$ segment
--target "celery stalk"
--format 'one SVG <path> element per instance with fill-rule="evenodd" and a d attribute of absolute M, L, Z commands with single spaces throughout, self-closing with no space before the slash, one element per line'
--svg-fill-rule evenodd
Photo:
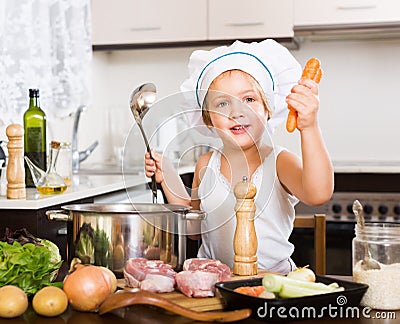
<path fill-rule="evenodd" d="M 282 298 L 291 298 L 308 296 L 313 295 L 329 293 L 330 291 L 313 289 L 302 287 L 297 286 L 292 284 L 283 284 L 283 285 L 278 295 Z"/>
<path fill-rule="evenodd" d="M 285 280 L 285 279 L 289 279 L 286 277 L 281 275 L 269 274 L 265 274 L 262 281 L 262 284 L 266 290 L 267 291 L 275 293 L 279 293 Z"/>
<path fill-rule="evenodd" d="M 286 285 L 285 291 L 290 290 L 287 298 L 291 295 L 291 291 L 296 289 L 299 291 L 303 289 L 305 294 L 300 296 L 305 296 L 309 294 L 314 294 L 327 293 L 337 291 L 338 288 L 337 285 L 326 285 L 322 283 L 318 283 L 305 281 L 289 278 L 285 276 L 273 274 L 266 274 L 261 282 L 266 290 L 271 292 L 278 293 L 282 298 L 281 293 Z M 293 292 L 293 295 L 297 295 L 301 293 L 297 293 Z"/>

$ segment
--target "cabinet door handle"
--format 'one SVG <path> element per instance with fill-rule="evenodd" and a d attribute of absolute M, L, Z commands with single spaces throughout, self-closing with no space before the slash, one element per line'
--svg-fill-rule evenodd
<path fill-rule="evenodd" d="M 337 8 L 339 10 L 355 10 L 372 9 L 376 9 L 377 5 L 375 4 L 366 5 L 368 4 L 362 4 L 356 5 L 358 4 L 354 4 L 352 5 L 338 5 Z"/>
<path fill-rule="evenodd" d="M 131 27 L 130 30 L 133 31 L 152 31 L 161 30 L 161 27 L 159 26 L 150 26 L 146 27 Z"/>
<path fill-rule="evenodd" d="M 232 23 L 227 23 L 226 26 L 234 27 L 238 27 L 255 26 L 260 26 L 264 25 L 264 22 L 234 22 Z"/>

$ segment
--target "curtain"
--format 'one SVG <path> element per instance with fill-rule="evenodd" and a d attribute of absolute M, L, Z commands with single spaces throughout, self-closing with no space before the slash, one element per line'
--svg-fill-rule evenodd
<path fill-rule="evenodd" d="M 75 111 L 79 105 L 88 103 L 90 97 L 91 79 L 90 73 L 92 56 L 91 37 L 90 0 L 0 0 L 0 124 L 22 123 L 23 114 L 28 107 L 29 100 L 28 93 L 28 88 L 40 88 L 40 104 L 48 117 L 64 117 Z"/>

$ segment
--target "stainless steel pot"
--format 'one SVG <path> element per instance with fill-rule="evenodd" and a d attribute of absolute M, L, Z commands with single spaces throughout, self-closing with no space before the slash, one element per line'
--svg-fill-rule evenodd
<path fill-rule="evenodd" d="M 190 207 L 168 204 L 156 204 L 136 203 L 134 204 L 81 204 L 61 206 L 62 210 L 50 210 L 46 212 L 48 220 L 68 221 L 68 249 L 67 253 L 69 264 L 74 257 L 81 259 L 82 263 L 86 263 L 108 267 L 118 275 L 122 274 L 125 263 L 129 258 L 140 257 L 161 260 L 170 265 L 176 270 L 180 270 L 186 258 L 186 243 L 187 235 L 186 226 L 187 220 L 200 220 L 205 218 L 205 212 L 191 210 Z"/>

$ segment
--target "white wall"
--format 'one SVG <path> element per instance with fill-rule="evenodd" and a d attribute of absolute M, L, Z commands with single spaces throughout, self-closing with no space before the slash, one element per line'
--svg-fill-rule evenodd
<path fill-rule="evenodd" d="M 293 52 L 300 62 L 305 62 L 309 56 L 316 56 L 321 59 L 325 73 L 320 88 L 320 125 L 323 130 L 327 145 L 334 161 L 384 161 L 400 165 L 400 148 L 395 144 L 400 136 L 400 129 L 398 125 L 400 118 L 398 95 L 400 84 L 400 39 L 396 40 L 324 42 L 312 42 L 304 44 L 298 52 Z"/>
<path fill-rule="evenodd" d="M 383 161 L 400 164 L 400 148 L 396 140 L 400 138 L 400 109 L 398 97 L 400 86 L 400 39 L 375 41 L 371 40 L 349 41 L 308 41 L 301 44 L 300 49 L 291 51 L 302 65 L 312 56 L 316 56 L 322 61 L 324 73 L 320 86 L 320 109 L 319 118 L 328 148 L 334 161 Z M 113 143 L 109 134 L 109 110 L 123 115 L 120 129 L 122 133 L 134 122 L 128 104 L 130 93 L 135 87 L 144 82 L 151 81 L 157 85 L 158 99 L 178 92 L 181 81 L 187 77 L 187 61 L 194 48 L 173 48 L 168 49 L 126 50 L 107 52 L 95 52 L 93 64 L 93 100 L 89 109 L 82 115 L 79 130 L 79 148 L 84 149 L 97 139 L 101 142 L 99 146 L 85 164 L 110 160 L 113 156 Z M 277 141 L 299 153 L 299 140 L 297 132 L 293 134 L 287 134 L 283 127 L 276 132 Z M 50 133 L 52 137 L 69 137 L 72 129 L 72 121 L 68 119 L 60 121 L 53 121 Z"/>

